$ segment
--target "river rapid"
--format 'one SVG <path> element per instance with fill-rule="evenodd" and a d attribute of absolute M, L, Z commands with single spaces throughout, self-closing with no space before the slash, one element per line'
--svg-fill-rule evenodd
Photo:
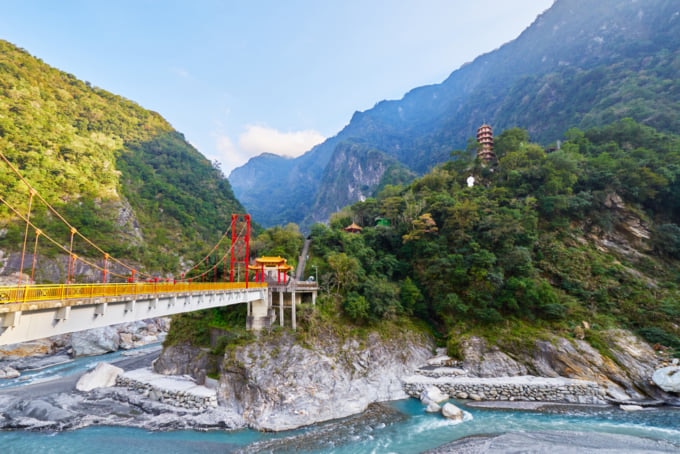
<path fill-rule="evenodd" d="M 414 398 L 371 406 L 365 414 L 286 432 L 269 433 L 246 430 L 177 431 L 157 432 L 134 428 L 93 426 L 82 429 L 62 432 L 0 431 L 0 445 L 3 453 L 119 453 L 123 452 L 146 453 L 258 453 L 262 452 L 351 453 L 419 453 L 429 451 L 440 453 L 449 452 L 543 452 L 550 450 L 551 454 L 573 452 L 680 452 L 680 409 L 672 407 L 655 407 L 631 412 L 625 411 L 616 406 L 577 406 L 555 405 L 541 407 L 540 411 L 514 408 L 487 408 L 468 405 L 464 402 L 453 402 L 468 413 L 464 422 L 454 423 L 437 414 L 427 414 L 422 403 Z M 45 388 L 54 376 L 77 375 L 92 367 L 96 362 L 120 359 L 107 355 L 103 358 L 83 358 L 24 374 L 22 381 L 4 382 L 0 392 L 17 391 L 28 383 L 39 382 Z M 453 442 L 458 444 L 441 447 Z M 490 437 L 507 434 L 500 438 Z"/>

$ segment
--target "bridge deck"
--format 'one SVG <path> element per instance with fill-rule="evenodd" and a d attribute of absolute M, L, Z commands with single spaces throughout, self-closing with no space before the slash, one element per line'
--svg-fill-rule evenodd
<path fill-rule="evenodd" d="M 261 302 L 267 305 L 267 283 L 177 283 L 88 284 L 78 285 L 49 285 L 14 287 L 0 287 L 0 295 L 5 295 L 0 305 L 0 345 L 22 342 L 81 330 L 211 308 L 243 303 Z"/>

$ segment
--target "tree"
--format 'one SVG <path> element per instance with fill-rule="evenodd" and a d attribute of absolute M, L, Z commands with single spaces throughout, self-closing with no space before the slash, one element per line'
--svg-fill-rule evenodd
<path fill-rule="evenodd" d="M 338 294 L 343 294 L 350 289 L 356 284 L 361 271 L 361 266 L 358 260 L 354 257 L 349 256 L 343 252 L 332 252 L 326 258 L 330 272 L 331 288 Z"/>
<path fill-rule="evenodd" d="M 408 315 L 417 315 L 421 317 L 425 316 L 425 307 L 423 303 L 423 295 L 408 275 L 401 284 L 400 293 L 401 305 Z"/>
<path fill-rule="evenodd" d="M 494 138 L 494 151 L 499 159 L 510 152 L 519 151 L 524 147 L 530 143 L 528 131 L 520 128 L 512 128 L 504 131 Z"/>
<path fill-rule="evenodd" d="M 427 234 L 434 233 L 438 233 L 438 228 L 435 221 L 430 213 L 425 213 L 420 216 L 416 219 L 412 220 L 411 225 L 412 223 L 411 229 L 408 233 L 403 236 L 404 242 L 410 241 L 417 240 L 421 238 Z"/>

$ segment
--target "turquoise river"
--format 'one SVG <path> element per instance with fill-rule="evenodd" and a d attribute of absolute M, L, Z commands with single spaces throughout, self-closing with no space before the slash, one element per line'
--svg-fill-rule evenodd
<path fill-rule="evenodd" d="M 157 432 L 121 427 L 90 427 L 74 431 L 52 432 L 0 431 L 0 454 L 17 453 L 131 453 L 243 453 L 276 452 L 343 453 L 419 453 L 470 435 L 541 431 L 599 432 L 629 435 L 667 441 L 680 445 L 680 409 L 668 407 L 649 408 L 640 411 L 626 412 L 615 406 L 597 407 L 555 407 L 549 411 L 528 411 L 476 408 L 457 402 L 470 415 L 465 422 L 455 424 L 438 415 L 424 413 L 424 406 L 415 399 L 389 402 L 389 419 L 339 420 L 284 433 L 263 433 L 251 430 L 229 431 L 187 431 Z M 99 359 L 85 359 L 40 372 L 39 379 L 46 379 L 41 375 L 75 373 L 86 369 Z"/>

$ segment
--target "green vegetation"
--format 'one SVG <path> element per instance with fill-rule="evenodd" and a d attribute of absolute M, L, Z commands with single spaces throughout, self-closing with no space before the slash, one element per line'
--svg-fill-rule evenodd
<path fill-rule="evenodd" d="M 452 353 L 459 351 L 457 337 L 473 330 L 498 343 L 543 337 L 550 331 L 570 335 L 586 320 L 592 327 L 587 338 L 597 339 L 597 329 L 621 326 L 637 332 L 651 342 L 678 349 L 676 321 L 680 310 L 680 295 L 677 288 L 680 204 L 680 137 L 660 133 L 629 119 L 589 131 L 570 130 L 561 148 L 548 152 L 530 142 L 526 131 L 511 128 L 497 137 L 498 162 L 486 166 L 464 152 L 407 186 L 388 186 L 376 197 L 353 205 L 334 215 L 329 226 L 314 224 L 311 234 L 313 240 L 308 267 L 316 265 L 324 295 L 320 303 L 356 326 L 379 326 L 383 320 L 421 319 L 446 340 Z M 365 226 L 359 235 L 342 230 L 353 221 Z M 477 177 L 473 188 L 465 183 L 470 175 Z"/>
<path fill-rule="evenodd" d="M 252 339 L 252 333 L 246 331 L 246 307 L 242 304 L 235 307 L 227 307 L 210 309 L 202 311 L 184 313 L 173 316 L 172 327 L 164 342 L 164 346 L 177 345 L 187 343 L 203 346 L 211 346 L 211 331 L 216 330 L 218 334 L 212 354 L 223 354 L 227 345 L 234 345 Z"/>
<path fill-rule="evenodd" d="M 531 348 L 535 339 L 549 340 L 552 333 L 584 338 L 605 355 L 609 350 L 600 330 L 618 327 L 629 328 L 653 344 L 680 352 L 677 318 L 680 313 L 678 246 L 680 242 L 680 139 L 627 119 L 585 132 L 571 129 L 561 147 L 550 151 L 530 142 L 527 131 L 509 128 L 496 138 L 498 162 L 484 164 L 475 159 L 475 146 L 452 154 L 456 157 L 406 186 L 386 186 L 377 196 L 347 207 L 332 216 L 330 225 L 314 224 L 307 273 L 316 268 L 322 291 L 317 307 L 300 310 L 299 338 L 305 343 L 329 329 L 341 336 L 366 330 L 425 329 L 435 334 L 453 357 L 461 357 L 460 342 L 473 333 L 510 352 Z M 303 239 L 294 225 L 266 230 L 256 241 L 260 250 L 294 256 Z M 347 233 L 343 228 L 355 221 L 363 226 L 361 233 Z M 466 184 L 470 174 L 477 179 L 473 188 Z"/>
<path fill-rule="evenodd" d="M 217 165 L 210 163 L 162 118 L 130 101 L 92 86 L 45 64 L 7 42 L 0 40 L 0 152 L 10 160 L 38 193 L 84 235 L 116 258 L 136 263 L 148 272 L 177 271 L 181 262 L 198 258 L 209 249 L 229 226 L 231 213 L 244 211 L 234 197 L 230 186 Z M 29 197 L 27 188 L 4 162 L 0 162 L 0 194 L 23 215 L 28 211 Z M 25 224 L 16 221 L 17 216 L 2 205 L 0 209 L 0 247 L 10 251 L 22 248 Z M 31 212 L 31 220 L 59 243 L 68 244 L 70 231 L 36 199 Z M 97 253 L 81 240 L 74 243 L 74 252 L 82 256 L 93 256 Z M 40 255 L 54 255 L 59 251 L 45 240 L 40 246 Z"/>

